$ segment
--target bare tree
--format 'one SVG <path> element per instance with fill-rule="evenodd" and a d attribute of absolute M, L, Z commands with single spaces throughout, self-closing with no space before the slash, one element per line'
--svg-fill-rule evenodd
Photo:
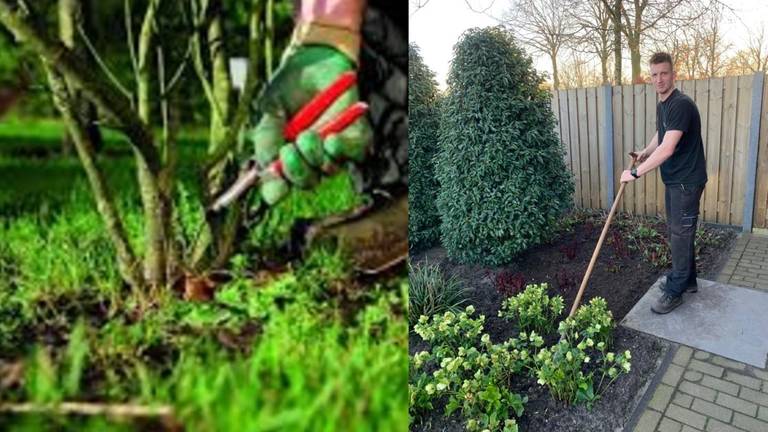
<path fill-rule="evenodd" d="M 559 77 L 557 61 L 558 56 L 562 49 L 574 40 L 578 29 L 576 24 L 571 14 L 567 12 L 567 3 L 563 0 L 517 0 L 510 8 L 505 15 L 505 23 L 510 27 L 521 42 L 537 52 L 548 56 L 552 64 L 553 72 L 553 84 L 555 89 L 559 88 Z"/>
<path fill-rule="evenodd" d="M 745 74 L 768 70 L 768 40 L 766 36 L 765 26 L 763 24 L 758 32 L 753 34 L 750 38 L 748 43 L 747 48 L 737 51 L 729 63 L 728 67 L 729 73 L 740 74 Z"/>
<path fill-rule="evenodd" d="M 694 79 L 707 78 L 722 75 L 725 70 L 725 53 L 730 49 L 731 45 L 725 41 L 721 23 L 724 18 L 722 7 L 716 3 L 701 16 L 694 17 L 688 25 L 682 27 L 675 25 L 661 26 L 648 34 L 649 38 L 653 43 L 648 46 L 654 51 L 667 51 L 672 55 L 675 68 L 681 79 Z"/>
<path fill-rule="evenodd" d="M 613 35 L 614 72 L 614 85 L 622 85 L 622 49 L 623 45 L 622 40 L 622 31 L 623 23 L 622 19 L 623 11 L 623 5 L 622 0 L 599 0 L 602 4 L 608 15 L 612 23 Z"/>
<path fill-rule="evenodd" d="M 560 80 L 561 88 L 576 88 L 593 87 L 598 86 L 603 83 L 604 75 L 599 73 L 592 63 L 577 52 L 574 52 L 569 61 L 563 63 L 560 72 Z"/>
<path fill-rule="evenodd" d="M 611 17 L 611 12 L 601 0 L 591 0 L 589 1 L 573 1 L 568 5 L 567 9 L 579 27 L 579 31 L 577 35 L 577 42 L 573 48 L 574 50 L 595 55 L 600 60 L 602 84 L 607 84 L 611 82 L 609 74 L 610 59 L 613 47 L 613 33 L 614 27 Z"/>
<path fill-rule="evenodd" d="M 716 6 L 707 17 L 708 25 L 701 34 L 702 43 L 703 47 L 700 78 L 708 78 L 720 76 L 724 73 L 726 66 L 726 59 L 725 54 L 733 45 L 725 41 L 724 34 L 721 24 L 723 18 L 722 9 Z"/>
<path fill-rule="evenodd" d="M 632 76 L 633 82 L 642 82 L 641 49 L 654 30 L 664 26 L 671 26 L 678 29 L 690 24 L 710 9 L 711 5 L 717 3 L 717 0 L 614 0 L 601 0 L 608 9 L 615 25 L 619 26 L 620 31 L 626 40 L 630 53 Z"/>

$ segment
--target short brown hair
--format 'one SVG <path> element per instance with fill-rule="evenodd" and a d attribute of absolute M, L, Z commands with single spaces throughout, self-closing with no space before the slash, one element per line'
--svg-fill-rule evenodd
<path fill-rule="evenodd" d="M 651 56 L 650 60 L 650 64 L 652 65 L 664 63 L 669 63 L 671 67 L 675 67 L 674 66 L 671 55 L 666 52 L 656 52 Z"/>

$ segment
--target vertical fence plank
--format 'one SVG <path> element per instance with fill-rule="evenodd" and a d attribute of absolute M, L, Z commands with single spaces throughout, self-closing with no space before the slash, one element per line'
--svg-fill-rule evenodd
<path fill-rule="evenodd" d="M 574 204 L 579 207 L 583 207 L 583 204 L 581 190 L 581 179 L 580 156 L 578 141 L 579 141 L 578 122 L 577 116 L 578 114 L 578 108 L 575 88 L 567 90 L 567 92 L 569 113 L 571 154 L 573 163 L 572 169 L 573 169 L 575 189 L 574 194 Z"/>
<path fill-rule="evenodd" d="M 705 205 L 708 216 L 707 222 L 719 222 L 718 211 L 720 172 L 720 151 L 722 143 L 722 135 L 721 131 L 722 127 L 724 91 L 724 78 L 714 78 L 709 81 L 710 85 L 708 120 L 707 165 L 708 181 Z"/>
<path fill-rule="evenodd" d="M 622 165 L 623 143 L 623 94 L 621 86 L 614 86 L 611 90 L 613 95 L 612 100 L 613 122 L 614 120 L 613 131 L 613 177 L 612 175 L 613 190 L 617 192 L 620 186 L 619 183 L 620 176 L 623 169 Z M 625 211 L 624 198 L 619 203 L 618 209 Z"/>
<path fill-rule="evenodd" d="M 695 98 L 695 102 L 699 112 L 701 120 L 701 128 L 702 140 L 705 153 L 705 158 L 707 162 L 707 172 L 709 176 L 709 153 L 708 149 L 709 143 L 709 130 L 708 126 L 709 118 L 708 114 L 709 110 L 709 84 L 710 80 L 698 80 L 696 83 Z M 709 183 L 705 188 L 701 203 L 701 215 L 700 220 L 705 221 L 709 221 L 710 216 L 706 205 L 706 201 L 711 188 Z"/>
<path fill-rule="evenodd" d="M 557 95 L 557 91 L 553 90 L 551 94 L 550 103 L 550 107 L 555 117 L 556 122 L 556 126 L 555 130 L 558 136 L 562 141 L 562 136 L 560 123 L 559 116 L 559 100 Z"/>
<path fill-rule="evenodd" d="M 643 142 L 644 140 L 646 123 L 645 120 L 645 84 L 636 84 L 634 88 L 634 139 L 631 147 L 632 151 L 637 151 L 644 147 Z M 637 214 L 645 214 L 645 204 L 644 200 L 645 190 L 645 182 L 641 181 L 632 183 L 626 187 L 632 186 L 634 193 L 635 208 Z"/>
<path fill-rule="evenodd" d="M 589 132 L 586 91 L 583 87 L 576 91 L 577 96 L 579 111 L 578 119 L 579 123 L 579 137 L 581 176 L 581 186 L 583 207 L 587 208 L 591 207 L 590 198 L 591 194 L 590 173 L 590 163 Z"/>
<path fill-rule="evenodd" d="M 561 140 L 565 153 L 565 162 L 568 169 L 572 171 L 572 165 L 570 143 L 570 136 L 569 109 L 568 105 L 567 92 L 561 90 L 556 92 L 559 102 L 559 119 L 561 135 Z"/>
<path fill-rule="evenodd" d="M 627 164 L 626 162 L 627 154 L 633 150 L 634 132 L 634 116 L 633 112 L 634 106 L 634 90 L 633 85 L 625 85 L 621 87 L 624 95 L 623 105 L 624 107 L 623 117 L 624 115 L 624 128 L 622 158 L 622 167 L 625 168 Z M 629 213 L 635 213 L 635 207 L 634 203 L 635 197 L 634 189 L 631 184 L 625 187 L 625 196 L 623 199 L 626 205 L 624 210 Z"/>
<path fill-rule="evenodd" d="M 745 189 L 746 185 L 745 181 L 747 173 L 747 164 L 746 157 L 748 153 L 752 100 L 752 89 L 754 76 L 738 76 L 739 90 L 737 109 L 736 132 L 735 144 L 733 157 L 731 203 L 731 218 L 728 224 L 735 225 L 743 225 L 744 219 Z"/>
<path fill-rule="evenodd" d="M 755 228 L 768 228 L 768 79 L 763 78 L 763 90 L 759 137 L 757 161 L 758 161 L 757 172 L 755 197 L 756 205 L 753 226 Z"/>
<path fill-rule="evenodd" d="M 612 96 L 612 90 L 608 85 L 597 88 L 598 121 L 599 141 L 599 154 L 602 162 L 601 177 L 601 181 L 600 208 L 606 209 L 611 207 L 614 198 L 613 183 L 613 133 Z"/>
<path fill-rule="evenodd" d="M 600 208 L 600 180 L 601 164 L 599 160 L 598 126 L 597 107 L 597 88 L 586 88 L 587 109 L 588 139 L 587 143 L 589 150 L 589 156 L 590 200 L 590 208 L 595 209 Z"/>
<path fill-rule="evenodd" d="M 733 178 L 731 170 L 733 166 L 733 156 L 735 139 L 736 105 L 738 101 L 738 77 L 726 77 L 724 81 L 723 119 L 721 139 L 720 165 L 719 169 L 720 175 L 718 199 L 718 223 L 729 224 L 731 217 L 731 189 Z"/>

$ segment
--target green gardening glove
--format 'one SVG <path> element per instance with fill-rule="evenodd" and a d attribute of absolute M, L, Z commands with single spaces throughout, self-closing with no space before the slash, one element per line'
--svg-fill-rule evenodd
<path fill-rule="evenodd" d="M 267 87 L 258 107 L 262 115 L 256 127 L 244 133 L 243 138 L 255 147 L 255 158 L 261 167 L 267 167 L 278 159 L 282 162 L 283 176 L 268 169 L 261 178 L 260 194 L 267 205 L 273 205 L 287 194 L 291 184 L 304 188 L 311 187 L 318 182 L 320 175 L 334 172 L 339 164 L 349 160 L 359 162 L 363 160 L 372 138 L 372 132 L 367 119 L 363 115 L 339 133 L 329 135 L 323 140 L 317 132 L 318 128 L 359 100 L 359 93 L 356 85 L 347 90 L 308 128 L 299 134 L 294 142 L 285 142 L 283 130 L 290 118 L 315 96 L 335 81 L 343 73 L 354 70 L 355 65 L 351 59 L 336 49 L 325 45 L 299 45 L 288 51 Z"/>

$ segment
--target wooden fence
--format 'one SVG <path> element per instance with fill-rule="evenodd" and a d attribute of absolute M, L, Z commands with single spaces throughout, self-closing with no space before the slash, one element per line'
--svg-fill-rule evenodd
<path fill-rule="evenodd" d="M 707 222 L 741 226 L 746 230 L 768 227 L 768 102 L 768 85 L 762 72 L 754 75 L 675 82 L 677 88 L 694 100 L 700 112 L 708 175 L 709 179 L 702 198 L 701 219 Z M 553 93 L 552 108 L 558 120 L 559 132 L 566 154 L 566 163 L 573 174 L 575 182 L 574 200 L 577 206 L 585 208 L 610 208 L 622 172 L 630 161 L 629 152 L 643 150 L 656 130 L 656 106 L 658 98 L 651 84 L 562 90 Z M 619 208 L 632 214 L 664 215 L 664 188 L 658 169 L 628 186 Z"/>

